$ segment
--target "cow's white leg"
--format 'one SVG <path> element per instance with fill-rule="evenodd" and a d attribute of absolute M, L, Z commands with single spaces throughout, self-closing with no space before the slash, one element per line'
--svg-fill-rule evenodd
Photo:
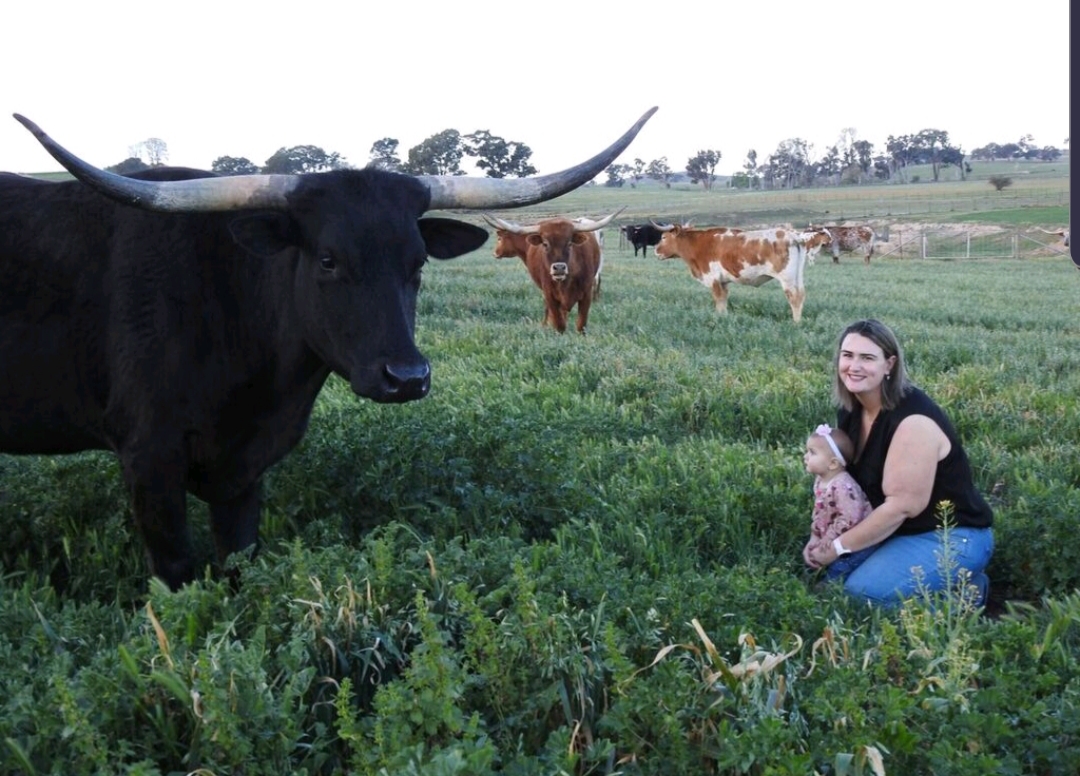
<path fill-rule="evenodd" d="M 805 289 L 785 286 L 784 291 L 789 303 L 792 313 L 794 322 L 797 323 L 801 320 L 801 316 L 803 305 L 805 298 Z"/>
<path fill-rule="evenodd" d="M 715 280 L 711 286 L 711 290 L 714 301 L 716 312 L 719 314 L 724 314 L 727 312 L 726 307 L 728 291 L 727 284 Z"/>

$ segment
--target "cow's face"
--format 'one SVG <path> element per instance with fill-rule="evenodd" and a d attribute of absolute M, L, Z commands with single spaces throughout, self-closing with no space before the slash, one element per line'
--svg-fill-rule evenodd
<path fill-rule="evenodd" d="M 430 387 L 430 368 L 413 341 L 416 303 L 423 268 L 428 256 L 443 260 L 477 249 L 488 237 L 483 229 L 450 219 L 422 218 L 429 202 L 426 187 L 409 177 L 369 169 L 319 175 L 318 184 L 303 184 L 290 197 L 290 209 L 283 213 L 239 218 L 232 229 L 239 242 L 269 260 L 270 255 L 289 248 L 293 263 L 287 280 L 291 289 L 275 289 L 282 297 L 291 298 L 305 343 L 331 370 L 346 378 L 356 394 L 381 402 L 400 402 L 423 398 Z"/>
<path fill-rule="evenodd" d="M 672 226 L 669 230 L 663 231 L 657 244 L 656 243 L 655 254 L 659 259 L 663 260 L 675 258 L 679 256 L 678 241 L 679 237 L 682 233 L 682 228 L 678 226 Z"/>
<path fill-rule="evenodd" d="M 818 229 L 813 231 L 804 233 L 801 235 L 804 243 L 808 251 L 813 251 L 815 254 L 822 247 L 830 244 L 832 240 L 830 233 L 823 229 Z"/>
<path fill-rule="evenodd" d="M 515 256 L 523 256 L 525 246 L 523 236 L 504 230 L 496 230 L 496 240 L 493 252 L 494 257 L 498 259 Z"/>
<path fill-rule="evenodd" d="M 530 255 L 535 256 L 544 263 L 549 277 L 556 282 L 564 282 L 570 275 L 570 267 L 573 257 L 573 247 L 584 244 L 588 239 L 588 232 L 578 232 L 571 221 L 553 221 L 542 224 L 539 231 L 528 235 L 527 240 L 530 247 Z"/>

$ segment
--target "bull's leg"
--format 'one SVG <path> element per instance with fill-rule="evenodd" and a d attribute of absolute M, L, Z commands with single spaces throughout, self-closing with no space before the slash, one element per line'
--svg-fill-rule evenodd
<path fill-rule="evenodd" d="M 714 281 L 711 287 L 711 291 L 714 301 L 716 312 L 719 314 L 726 314 L 726 309 L 727 297 L 728 293 L 727 284 L 718 281 Z"/>
<path fill-rule="evenodd" d="M 557 302 L 550 304 L 550 313 L 553 327 L 560 333 L 565 333 L 567 326 L 567 311 L 563 309 L 562 305 Z"/>
<path fill-rule="evenodd" d="M 805 297 L 805 289 L 785 286 L 784 289 L 786 295 L 792 312 L 794 322 L 797 323 L 801 320 L 801 315 Z"/>
<path fill-rule="evenodd" d="M 553 325 L 556 331 L 560 333 L 565 333 L 568 321 L 566 313 L 560 309 L 560 310 L 555 313 L 554 318 Z"/>
<path fill-rule="evenodd" d="M 193 554 L 186 516 L 185 466 L 179 455 L 169 459 L 145 450 L 140 452 L 124 451 L 120 455 L 126 481 L 131 494 L 132 508 L 137 528 L 143 540 L 151 573 L 159 577 L 174 591 L 195 577 Z"/>
<path fill-rule="evenodd" d="M 210 504 L 210 520 L 219 564 L 223 567 L 229 555 L 258 545 L 258 529 L 261 513 L 261 481 L 258 480 L 235 497 L 227 501 Z"/>
<path fill-rule="evenodd" d="M 588 316 L 591 305 L 591 298 L 587 296 L 583 296 L 579 301 L 577 306 L 578 310 L 576 325 L 577 332 L 583 335 L 586 331 Z"/>

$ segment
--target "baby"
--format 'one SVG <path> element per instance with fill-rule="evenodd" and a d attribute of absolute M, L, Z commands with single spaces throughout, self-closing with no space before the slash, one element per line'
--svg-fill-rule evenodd
<path fill-rule="evenodd" d="M 873 509 L 860 486 L 846 470 L 847 462 L 852 458 L 854 451 L 853 441 L 843 432 L 823 424 L 818 426 L 806 441 L 804 464 L 807 471 L 815 476 L 811 536 L 803 551 L 804 560 L 812 568 L 819 567 L 811 558 L 811 550 L 833 544 L 835 539 L 869 515 Z M 876 549 L 876 545 L 840 556 L 826 568 L 826 579 L 843 578 L 857 567 Z"/>

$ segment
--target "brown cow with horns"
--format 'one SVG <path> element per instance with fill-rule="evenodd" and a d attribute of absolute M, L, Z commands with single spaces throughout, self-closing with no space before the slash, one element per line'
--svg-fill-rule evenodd
<path fill-rule="evenodd" d="M 499 245 L 506 245 L 511 252 L 503 255 L 520 255 L 520 249 L 525 248 L 524 262 L 531 277 L 540 288 L 544 297 L 545 311 L 544 323 L 549 324 L 560 333 L 566 332 L 569 313 L 576 304 L 578 310 L 576 328 L 579 333 L 585 333 L 589 312 L 596 288 L 601 259 L 601 249 L 593 233 L 608 225 L 623 209 L 596 221 L 583 219 L 573 220 L 562 218 L 547 219 L 531 226 L 524 226 L 484 214 L 484 219 L 499 232 L 500 241 L 495 248 L 499 257 Z"/>

